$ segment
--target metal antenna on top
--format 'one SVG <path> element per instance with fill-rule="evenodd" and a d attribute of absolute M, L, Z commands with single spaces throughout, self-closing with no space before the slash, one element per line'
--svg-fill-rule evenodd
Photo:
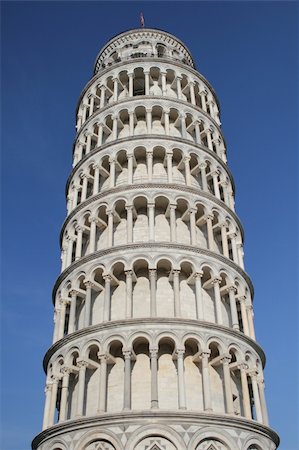
<path fill-rule="evenodd" d="M 143 14 L 141 11 L 140 15 L 140 19 L 141 27 L 144 28 L 145 23 Z"/>

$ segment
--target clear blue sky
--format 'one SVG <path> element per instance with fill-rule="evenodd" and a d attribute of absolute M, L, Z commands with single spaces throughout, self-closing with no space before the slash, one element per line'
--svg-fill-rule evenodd
<path fill-rule="evenodd" d="M 40 431 L 44 402 L 44 376 L 41 359 L 51 342 L 53 329 L 51 291 L 60 269 L 58 236 L 65 214 L 64 186 L 70 170 L 76 103 L 81 90 L 91 76 L 94 60 L 99 50 L 109 38 L 125 30 L 139 26 L 139 13 L 143 10 L 146 26 L 160 28 L 176 35 L 190 48 L 199 70 L 213 85 L 221 102 L 223 130 L 228 146 L 228 159 L 237 187 L 236 208 L 245 229 L 245 258 L 246 268 L 255 286 L 255 321 L 258 340 L 267 354 L 266 389 L 271 425 L 282 436 L 281 450 L 297 450 L 298 355 L 297 270 L 297 185 L 298 71 L 298 4 L 294 2 L 61 2 L 2 2 L 2 185 L 4 192 L 2 204 L 3 241 L 2 360 L 2 450 L 27 450 L 34 435 Z"/>

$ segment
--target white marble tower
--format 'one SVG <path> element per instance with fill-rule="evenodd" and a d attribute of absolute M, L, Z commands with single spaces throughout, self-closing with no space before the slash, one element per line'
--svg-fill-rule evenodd
<path fill-rule="evenodd" d="M 225 141 L 220 127 L 219 104 L 213 88 L 195 68 L 191 54 L 181 41 L 164 31 L 142 28 L 120 34 L 109 41 L 96 58 L 94 75 L 81 93 L 77 110 L 77 133 L 74 145 L 72 171 L 67 182 L 67 216 L 61 232 L 62 270 L 54 286 L 55 324 L 53 344 L 44 357 L 44 368 L 47 374 L 43 430 L 33 441 L 32 450 L 275 450 L 278 444 L 278 435 L 269 428 L 264 390 L 263 368 L 266 360 L 263 351 L 255 339 L 252 306 L 253 287 L 243 265 L 243 228 L 234 210 L 234 181 L 227 165 Z"/>

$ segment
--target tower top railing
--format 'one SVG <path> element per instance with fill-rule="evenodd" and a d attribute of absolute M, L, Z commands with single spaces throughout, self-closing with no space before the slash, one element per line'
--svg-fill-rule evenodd
<path fill-rule="evenodd" d="M 140 28 L 127 31 L 117 35 L 108 42 L 101 50 L 97 56 L 94 68 L 94 74 L 98 73 L 100 70 L 122 61 L 126 61 L 141 57 L 160 57 L 181 62 L 193 68 L 196 68 L 190 52 L 186 46 L 178 39 L 174 36 L 162 30 L 145 28 Z"/>

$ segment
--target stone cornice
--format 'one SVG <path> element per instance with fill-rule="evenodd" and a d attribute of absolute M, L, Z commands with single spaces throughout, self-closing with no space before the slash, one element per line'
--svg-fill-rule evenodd
<path fill-rule="evenodd" d="M 140 140 L 144 141 L 153 139 L 157 139 L 158 141 L 177 142 L 187 145 L 196 149 L 200 149 L 216 160 L 223 168 L 227 173 L 229 177 L 232 184 L 232 187 L 235 193 L 235 185 L 233 177 L 231 172 L 227 165 L 217 154 L 206 147 L 182 138 L 172 136 L 148 134 L 144 134 L 146 135 L 130 136 L 107 143 L 95 148 L 81 159 L 72 170 L 72 171 L 68 178 L 66 185 L 66 196 L 67 194 L 67 190 L 72 177 L 76 170 L 86 161 L 92 156 L 101 151 L 110 147 L 114 148 L 116 144 L 120 144 L 128 142 L 132 142 Z"/>
<path fill-rule="evenodd" d="M 109 104 L 93 113 L 92 115 L 88 117 L 77 132 L 73 145 L 75 145 L 80 134 L 83 129 L 98 115 L 102 113 L 119 105 L 126 104 L 129 106 L 133 103 L 142 100 L 143 102 L 146 100 L 152 101 L 156 100 L 177 103 L 181 105 L 189 107 L 200 113 L 208 119 L 217 129 L 222 138 L 226 147 L 226 141 L 222 130 L 218 123 L 206 112 L 198 106 L 188 102 L 180 99 L 176 99 L 172 97 L 162 96 L 138 95 L 139 96 L 128 97 L 120 99 L 115 102 Z"/>
<path fill-rule="evenodd" d="M 229 259 L 223 256 L 209 250 L 195 247 L 190 245 L 187 245 L 171 243 L 156 242 L 154 243 L 132 243 L 104 249 L 90 254 L 74 262 L 66 269 L 62 272 L 56 281 L 53 290 L 52 296 L 53 304 L 55 304 L 55 298 L 57 289 L 61 282 L 71 274 L 73 270 L 88 262 L 99 259 L 104 256 L 119 252 L 123 254 L 126 254 L 128 250 L 147 249 L 155 249 L 159 250 L 167 248 L 169 250 L 175 250 L 173 251 L 181 250 L 211 257 L 231 267 L 245 279 L 249 287 L 252 299 L 254 294 L 254 289 L 250 278 L 242 268 Z"/>
<path fill-rule="evenodd" d="M 198 413 L 179 410 L 175 411 L 150 410 L 142 411 L 142 416 L 139 411 L 130 411 L 115 413 L 104 413 L 99 416 L 93 416 L 72 420 L 57 424 L 43 431 L 35 437 L 32 443 L 32 450 L 36 450 L 38 446 L 45 442 L 46 440 L 64 433 L 69 433 L 73 431 L 82 430 L 89 428 L 94 428 L 100 426 L 128 426 L 132 423 L 136 424 L 136 419 L 142 426 L 150 421 L 152 423 L 159 419 L 159 423 L 164 420 L 168 424 L 182 424 L 194 422 L 203 426 L 213 425 L 235 429 L 236 428 L 250 432 L 255 432 L 260 434 L 265 437 L 270 439 L 278 446 L 280 442 L 279 436 L 273 429 L 261 424 L 256 421 L 234 416 L 215 414 L 217 413 Z"/>
<path fill-rule="evenodd" d="M 44 357 L 43 367 L 46 374 L 48 363 L 52 355 L 58 350 L 67 344 L 73 341 L 98 331 L 98 332 L 112 329 L 119 332 L 119 326 L 126 326 L 130 327 L 133 325 L 140 325 L 140 329 L 143 329 L 143 325 L 148 324 L 163 324 L 172 325 L 172 328 L 177 325 L 189 326 L 193 326 L 210 330 L 214 330 L 223 332 L 226 334 L 244 341 L 252 347 L 259 354 L 264 369 L 266 361 L 265 353 L 258 343 L 241 332 L 228 327 L 211 322 L 182 318 L 162 318 L 158 317 L 156 318 L 142 318 L 119 320 L 112 321 L 83 328 L 65 336 L 63 338 L 56 342 L 49 348 Z"/>
<path fill-rule="evenodd" d="M 144 183 L 142 184 L 135 184 L 131 185 L 125 184 L 118 186 L 114 188 L 108 189 L 94 196 L 89 197 L 88 199 L 78 205 L 66 218 L 62 226 L 60 234 L 60 245 L 62 245 L 62 240 L 63 234 L 67 225 L 70 221 L 76 214 L 87 206 L 97 201 L 98 200 L 103 199 L 107 196 L 119 193 L 123 193 L 126 191 L 131 191 L 145 189 L 163 189 L 166 193 L 168 189 L 170 190 L 176 190 L 181 192 L 191 193 L 199 197 L 202 197 L 211 201 L 225 210 L 235 220 L 239 227 L 243 242 L 244 242 L 244 231 L 240 220 L 234 211 L 229 208 L 225 203 L 218 199 L 213 195 L 209 193 L 202 190 L 190 187 L 172 183 L 172 184 L 165 183 L 165 184 Z"/>
<path fill-rule="evenodd" d="M 207 79 L 199 72 L 191 67 L 177 61 L 172 60 L 164 58 L 152 57 L 146 57 L 142 58 L 138 58 L 138 62 L 142 63 L 147 62 L 159 63 L 160 62 L 176 66 L 190 72 L 194 75 L 198 77 L 202 82 L 204 82 L 211 92 L 214 97 L 218 107 L 219 113 L 221 112 L 220 105 L 217 95 L 213 87 Z M 85 85 L 80 94 L 77 104 L 76 111 L 76 115 L 77 115 L 79 107 L 81 103 L 82 99 L 86 92 L 93 83 L 99 78 L 116 68 L 122 67 L 132 63 L 137 62 L 137 60 L 132 59 L 116 63 L 100 72 L 94 75 L 89 82 Z"/>
<path fill-rule="evenodd" d="M 143 96 L 137 96 L 124 98 L 112 103 L 107 105 L 94 113 L 85 121 L 81 127 L 77 132 L 76 136 L 73 143 L 73 149 L 74 149 L 80 134 L 85 127 L 95 118 L 100 114 L 110 109 L 114 109 L 117 105 L 130 105 L 135 102 L 142 100 L 145 107 L 147 102 L 148 101 L 153 101 L 157 100 L 170 102 L 175 104 L 177 103 L 180 105 L 186 106 L 200 113 L 208 119 L 217 129 L 223 140 L 226 149 L 226 141 L 223 132 L 221 128 L 217 123 L 209 114 L 199 107 L 183 100 L 172 98 L 174 97 L 158 96 L 153 96 L 145 95 Z"/>

